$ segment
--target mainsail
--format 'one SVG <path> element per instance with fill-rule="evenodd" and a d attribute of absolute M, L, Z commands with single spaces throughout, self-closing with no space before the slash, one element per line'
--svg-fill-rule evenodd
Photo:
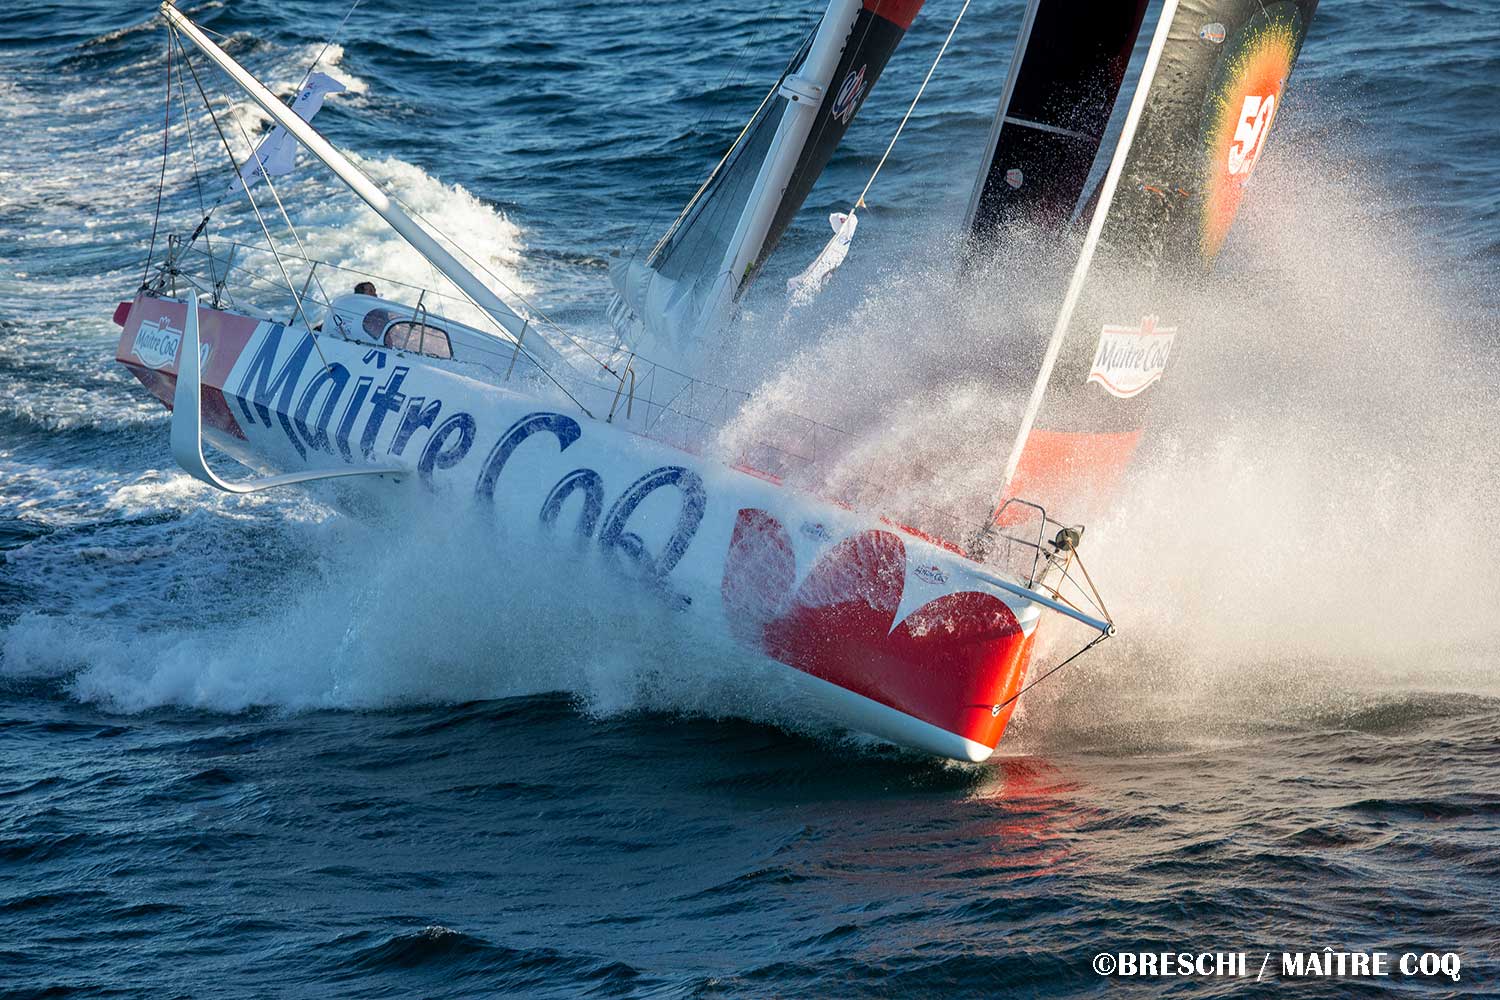
<path fill-rule="evenodd" d="M 688 355 L 700 335 L 722 323 L 767 256 L 772 252 L 836 149 L 921 6 L 923 0 L 834 0 L 726 157 L 645 260 L 622 261 L 611 269 L 616 291 L 609 315 L 623 343 L 632 350 L 664 360 Z"/>
<path fill-rule="evenodd" d="M 832 76 L 833 90 L 819 108 L 810 133 L 783 192 L 761 249 L 755 256 L 753 268 L 758 268 L 772 252 L 824 169 L 921 8 L 925 0 L 864 0 L 841 58 Z"/>
<path fill-rule="evenodd" d="M 1148 391 L 1165 372 L 1176 338 L 1195 335 L 1173 316 L 1175 283 L 1206 272 L 1219 252 L 1259 157 L 1318 0 L 1166 0 L 1121 134 L 1089 219 L 1089 227 L 1032 396 L 1005 470 L 1000 497 L 1020 496 L 1073 509 L 1107 495 L 1132 457 L 1144 425 Z M 1031 155 L 1031 130 L 1013 130 L 1009 121 L 999 134 L 990 177 Z M 1066 156 L 1057 162 L 1063 189 L 1047 212 L 1083 191 L 1078 166 Z M 993 203 L 991 219 L 1005 219 L 1006 198 L 987 203 L 982 192 L 976 200 L 981 217 Z M 1036 18 L 1042 24 L 1048 7 L 1071 8 L 1064 0 L 1046 0 Z M 1045 184 L 1045 166 L 1032 180 Z"/>

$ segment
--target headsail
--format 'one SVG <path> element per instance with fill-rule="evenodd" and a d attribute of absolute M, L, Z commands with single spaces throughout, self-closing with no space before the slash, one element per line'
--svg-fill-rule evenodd
<path fill-rule="evenodd" d="M 700 335 L 725 321 L 733 305 L 777 243 L 829 160 L 921 6 L 921 0 L 833 0 L 809 41 L 801 48 L 726 157 L 654 249 L 642 260 L 623 261 L 611 270 L 616 292 L 609 314 L 623 342 L 632 350 L 664 358 L 689 353 Z"/>
<path fill-rule="evenodd" d="M 1045 503 L 1084 503 L 1109 491 L 1129 463 L 1143 427 L 1149 390 L 1165 370 L 1177 337 L 1193 336 L 1171 313 L 1170 285 L 1207 271 L 1219 251 L 1253 172 L 1318 0 L 1167 0 L 1095 208 L 1036 386 L 1006 468 L 999 500 L 1019 494 Z M 1002 133 L 997 162 L 1006 152 L 1009 129 Z"/>

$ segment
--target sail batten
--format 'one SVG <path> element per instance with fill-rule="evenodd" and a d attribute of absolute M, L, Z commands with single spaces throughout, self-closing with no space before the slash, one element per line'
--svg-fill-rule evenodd
<path fill-rule="evenodd" d="M 1066 0 L 1031 0 L 1028 6 L 967 215 L 967 228 L 981 241 L 1009 224 L 1054 225 L 1068 220 L 1080 198 L 1102 144 L 1148 4 L 1148 0 L 1091 6 L 1085 13 Z"/>

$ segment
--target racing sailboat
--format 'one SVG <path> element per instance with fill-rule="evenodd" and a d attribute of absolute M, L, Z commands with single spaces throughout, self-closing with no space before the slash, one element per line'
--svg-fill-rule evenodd
<path fill-rule="evenodd" d="M 190 47 L 219 68 L 292 140 L 339 178 L 458 289 L 457 297 L 428 288 L 407 299 L 323 294 L 319 262 L 269 246 L 292 309 L 289 322 L 225 303 L 236 247 L 200 248 L 200 231 L 170 240 L 132 300 L 120 303 L 117 359 L 172 410 L 171 450 L 183 469 L 214 488 L 242 493 L 336 478 L 375 490 L 419 490 L 478 507 L 514 530 L 588 553 L 600 571 L 633 583 L 697 625 L 732 637 L 758 664 L 795 680 L 810 707 L 845 726 L 932 754 L 978 762 L 993 754 L 1023 687 L 1042 618 L 1066 618 L 1091 630 L 1090 646 L 1115 631 L 1078 554 L 1082 528 L 1054 515 L 1123 468 L 1145 423 L 1140 399 L 1166 370 L 1177 328 L 1153 309 L 1156 282 L 1213 261 L 1259 155 L 1317 1 L 1169 0 L 1162 4 L 1127 107 L 1117 108 L 1150 3 L 1130 1 L 1092 19 L 1079 19 L 1065 0 L 1034 0 L 1028 7 L 968 214 L 976 247 L 1006 236 L 1013 223 L 1079 228 L 1083 238 L 1022 424 L 1003 468 L 997 458 L 995 504 L 979 526 L 939 512 L 912 524 L 815 485 L 820 442 L 838 433 L 805 420 L 807 447 L 770 446 L 728 458 L 703 445 L 744 397 L 691 374 L 699 346 L 733 320 L 736 306 L 789 225 L 922 6 L 921 0 L 832 0 L 725 157 L 649 255 L 615 267 L 611 343 L 577 336 L 490 289 L 479 273 L 309 124 L 309 109 L 286 105 L 169 2 L 161 7 L 178 73 L 203 91 Z M 274 170 L 233 163 L 257 219 L 270 210 Z M 205 441 L 252 471 L 230 479 L 208 467 Z"/>

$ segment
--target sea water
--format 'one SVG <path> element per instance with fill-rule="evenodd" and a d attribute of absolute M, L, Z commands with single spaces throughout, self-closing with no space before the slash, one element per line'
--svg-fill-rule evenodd
<path fill-rule="evenodd" d="M 230 180 L 210 119 L 195 111 L 196 174 L 179 124 L 162 170 L 166 36 L 150 5 L 20 3 L 0 14 L 0 831 L 0 991 L 17 995 L 1061 996 L 1105 991 L 1239 993 L 1239 977 L 1102 979 L 1092 965 L 1100 952 L 1248 952 L 1251 975 L 1265 953 L 1334 951 L 1454 952 L 1464 975 L 1302 983 L 1308 996 L 1384 987 L 1480 995 L 1500 989 L 1500 684 L 1497 680 L 1500 263 L 1500 29 L 1491 3 L 1323 4 L 1232 240 L 1159 396 L 1139 468 L 1085 547 L 1122 635 L 1026 696 L 996 759 L 983 767 L 934 762 L 787 716 L 731 655 L 678 633 L 672 614 L 606 587 L 580 594 L 571 565 L 498 547 L 466 520 L 421 503 L 365 518 L 320 489 L 238 498 L 209 493 L 172 464 L 164 410 L 114 361 L 113 306 L 139 285 L 162 176 L 162 238 L 191 228 Z M 648 251 L 732 139 L 816 14 L 810 5 L 537 3 L 410 8 L 371 0 L 325 48 L 345 9 L 304 2 L 203 3 L 185 9 L 283 93 L 314 63 L 346 85 L 316 121 L 371 174 L 481 262 L 488 281 L 575 330 L 600 333 L 610 254 Z M 789 316 L 777 292 L 827 240 L 825 217 L 858 195 L 958 9 L 930 2 L 768 269 L 722 368 L 753 394 L 723 439 L 752 438 L 772 415 L 794 409 L 852 432 L 849 475 L 876 475 L 897 498 L 968 505 L 991 489 L 1019 411 L 1013 383 L 1032 363 L 1013 331 L 1051 309 L 997 271 L 981 288 L 954 281 L 950 255 L 1020 16 L 1019 3 L 976 0 L 870 198 L 851 257 L 816 304 Z M 278 184 L 310 256 L 420 285 L 436 280 L 429 267 L 313 163 Z M 258 133 L 264 120 L 195 57 L 233 142 Z M 255 217 L 236 202 L 217 212 L 211 238 L 256 240 Z M 246 284 L 243 301 L 280 311 L 286 302 Z"/>

